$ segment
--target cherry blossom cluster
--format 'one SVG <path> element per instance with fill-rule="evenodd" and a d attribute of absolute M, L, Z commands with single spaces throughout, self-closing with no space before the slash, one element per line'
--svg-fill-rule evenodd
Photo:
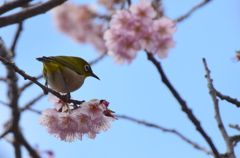
<path fill-rule="evenodd" d="M 53 9 L 52 13 L 54 20 L 55 25 L 58 31 L 67 35 L 68 36 L 73 40 L 78 43 L 91 43 L 99 53 L 102 53 L 106 52 L 106 47 L 105 47 L 103 38 L 103 34 L 105 30 L 103 28 L 103 24 L 94 22 L 93 20 L 97 15 L 96 11 L 94 6 L 88 5 L 83 5 L 79 6 L 73 3 L 67 2 Z"/>
<path fill-rule="evenodd" d="M 39 119 L 39 123 L 45 127 L 49 133 L 62 140 L 67 142 L 71 142 L 75 140 L 75 138 L 82 140 L 82 137 L 85 135 L 92 139 L 93 139 L 102 131 L 107 131 L 111 127 L 109 122 L 117 119 L 110 113 L 114 112 L 108 109 L 109 103 L 105 100 L 100 100 L 94 99 L 88 102 L 82 103 L 80 107 L 75 106 L 70 109 L 69 104 L 65 103 L 53 95 L 49 95 L 49 102 L 54 103 L 54 109 L 48 108 L 42 111 L 42 115 Z"/>
<path fill-rule="evenodd" d="M 141 50 L 145 50 L 151 53 L 155 54 L 161 59 L 168 57 L 168 50 L 174 47 L 175 43 L 173 40 L 172 34 L 177 31 L 174 22 L 170 19 L 164 16 L 157 18 L 157 13 L 154 9 L 150 1 L 142 0 L 138 2 L 140 3 L 130 5 L 129 9 L 117 10 L 112 17 L 113 19 L 110 23 L 110 27 L 104 34 L 104 38 L 106 41 L 106 45 L 108 50 L 108 54 L 114 56 L 114 61 L 117 63 L 122 64 L 126 61 L 130 64 L 137 55 L 137 51 Z"/>

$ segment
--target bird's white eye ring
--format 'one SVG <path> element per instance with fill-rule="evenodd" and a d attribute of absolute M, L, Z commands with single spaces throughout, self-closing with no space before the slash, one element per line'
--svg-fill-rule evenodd
<path fill-rule="evenodd" d="M 84 65 L 84 67 L 85 71 L 89 71 L 89 65 Z"/>

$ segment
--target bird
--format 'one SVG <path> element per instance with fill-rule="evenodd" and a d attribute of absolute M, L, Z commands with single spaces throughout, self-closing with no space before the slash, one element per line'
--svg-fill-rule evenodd
<path fill-rule="evenodd" d="M 85 78 L 89 77 L 90 76 L 100 80 L 99 77 L 94 74 L 91 68 L 90 64 L 83 59 L 79 57 L 69 56 L 52 56 L 48 57 L 44 56 L 43 57 L 35 58 L 39 61 L 43 63 L 43 71 L 42 69 L 44 79 L 46 80 L 45 85 L 46 86 L 50 85 L 53 89 L 61 93 L 67 93 L 67 94 L 70 99 L 70 92 L 76 91 L 78 89 L 83 85 Z"/>

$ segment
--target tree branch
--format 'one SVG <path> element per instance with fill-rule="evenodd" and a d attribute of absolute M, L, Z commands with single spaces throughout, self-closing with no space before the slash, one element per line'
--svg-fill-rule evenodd
<path fill-rule="evenodd" d="M 127 0 L 128 6 L 130 6 L 132 2 L 130 1 L 132 0 Z"/>
<path fill-rule="evenodd" d="M 211 148 L 216 158 L 220 158 L 219 152 L 218 151 L 213 143 L 211 139 L 203 129 L 201 126 L 200 122 L 197 119 L 192 112 L 192 110 L 188 108 L 187 104 L 186 103 L 180 96 L 173 86 L 171 84 L 167 78 L 161 66 L 160 62 L 159 62 L 155 59 L 151 53 L 148 53 L 146 52 L 149 60 L 154 64 L 158 71 L 162 79 L 162 81 L 168 88 L 179 103 L 181 105 L 182 109 L 187 115 L 188 117 L 195 126 L 196 128 L 204 138 L 207 142 Z"/>
<path fill-rule="evenodd" d="M 0 7 L 0 15 L 6 12 L 16 8 L 19 7 L 20 7 L 32 1 L 33 0 L 11 0 L 13 1 L 8 1 L 3 3 Z"/>
<path fill-rule="evenodd" d="M 3 77 L 0 77 L 0 81 L 7 82 L 7 79 Z"/>
<path fill-rule="evenodd" d="M 218 101 L 216 97 L 216 92 L 212 83 L 212 79 L 210 77 L 210 71 L 207 66 L 207 64 L 205 58 L 202 58 L 203 62 L 206 73 L 206 75 L 205 76 L 208 82 L 208 84 L 209 92 L 212 98 L 214 106 L 215 116 L 216 122 L 217 120 L 218 127 L 225 141 L 227 149 L 227 153 L 229 157 L 230 158 L 235 158 L 234 149 L 234 148 L 231 141 L 230 140 L 226 130 L 223 124 L 220 114 L 218 103 Z"/>
<path fill-rule="evenodd" d="M 18 141 L 17 134 L 19 131 L 19 126 L 20 114 L 18 106 L 19 93 L 17 84 L 18 78 L 16 74 L 9 65 L 5 65 L 5 66 L 7 70 L 7 78 L 8 90 L 7 95 L 8 93 L 9 106 L 11 109 L 11 118 L 9 122 L 7 124 L 7 129 L 4 131 L 6 131 L 10 130 L 13 134 L 13 140 L 14 140 L 12 144 L 14 146 L 15 150 L 15 157 L 17 158 L 21 158 L 20 142 Z M 0 40 L 0 58 L 1 58 L 7 61 L 12 61 L 13 57 L 12 53 L 11 51 L 7 49 L 2 40 Z"/>
<path fill-rule="evenodd" d="M 20 34 L 22 30 L 23 26 L 22 28 L 23 22 L 21 22 L 23 21 L 19 22 L 17 30 L 13 41 L 12 45 L 10 49 L 12 52 L 14 58 L 15 55 L 15 48 L 18 40 L 20 36 Z"/>
<path fill-rule="evenodd" d="M 21 87 L 19 88 L 20 92 L 20 93 L 24 91 L 27 87 L 31 86 L 34 82 L 30 81 L 28 82 Z M 36 78 L 36 80 L 42 79 L 41 78 L 44 76 L 42 74 L 40 75 L 34 78 Z"/>
<path fill-rule="evenodd" d="M 16 13 L 10 14 L 12 15 L 8 15 L 1 17 L 0 18 L 0 27 L 2 27 L 13 24 L 18 23 L 24 20 L 40 14 L 42 14 L 59 5 L 65 2 L 67 0 L 47 0 L 49 1 L 27 8 L 26 8 Z"/>
<path fill-rule="evenodd" d="M 126 119 L 146 126 L 156 128 L 164 132 L 167 132 L 172 133 L 178 136 L 183 139 L 183 140 L 191 145 L 195 148 L 199 150 L 203 151 L 207 154 L 212 155 L 214 156 L 212 152 L 210 151 L 209 151 L 203 147 L 200 146 L 196 143 L 192 141 L 186 137 L 176 130 L 172 129 L 168 129 L 160 126 L 158 125 L 143 121 L 127 116 L 123 115 L 114 115 L 115 117 L 120 118 Z"/>
<path fill-rule="evenodd" d="M 230 140 L 233 144 L 235 146 L 239 141 L 240 143 L 240 135 L 234 135 L 236 136 L 232 136 L 231 135 Z"/>
<path fill-rule="evenodd" d="M 185 14 L 181 16 L 174 20 L 174 22 L 177 22 L 175 23 L 180 22 L 187 18 L 195 11 L 205 5 L 212 0 L 205 0 L 203 1 L 197 5 L 195 6 L 191 9 Z"/>
<path fill-rule="evenodd" d="M 216 95 L 222 100 L 225 100 L 231 103 L 236 105 L 236 107 L 240 107 L 240 103 L 236 98 L 232 98 L 226 95 L 221 94 L 220 92 L 216 91 Z"/>
<path fill-rule="evenodd" d="M 229 124 L 229 127 L 236 129 L 240 131 L 240 126 L 238 124 L 234 125 L 233 124 Z"/>
<path fill-rule="evenodd" d="M 0 103 L 4 105 L 9 106 L 7 103 L 0 100 Z"/>
<path fill-rule="evenodd" d="M 92 65 L 97 63 L 99 61 L 104 57 L 106 56 L 107 52 L 105 52 L 97 58 L 89 62 L 90 65 L 92 66 Z"/>
<path fill-rule="evenodd" d="M 14 139 L 12 143 L 14 147 L 15 154 L 15 158 L 21 158 L 22 157 L 21 154 L 21 148 L 20 147 L 21 145 L 18 140 Z"/>
<path fill-rule="evenodd" d="M 30 155 L 34 158 L 40 158 L 40 157 L 37 153 L 28 143 L 25 139 L 21 132 L 18 132 L 17 139 L 18 137 L 18 139 L 21 143 L 28 151 Z"/>
<path fill-rule="evenodd" d="M 30 108 L 26 109 L 33 112 L 34 112 L 38 114 L 42 114 L 42 112 L 41 111 Z"/>
<path fill-rule="evenodd" d="M 21 112 L 26 110 L 27 109 L 31 108 L 29 107 L 31 106 L 36 102 L 42 98 L 42 97 L 46 95 L 42 93 L 42 94 L 39 95 L 35 98 L 30 101 L 24 106 L 20 109 Z"/>

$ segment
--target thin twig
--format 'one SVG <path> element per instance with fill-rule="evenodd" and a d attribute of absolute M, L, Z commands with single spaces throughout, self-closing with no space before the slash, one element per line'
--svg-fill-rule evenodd
<path fill-rule="evenodd" d="M 203 58 L 203 63 L 206 73 L 206 75 L 205 76 L 208 82 L 208 84 L 209 92 L 212 98 L 214 106 L 215 116 L 216 122 L 217 120 L 218 127 L 225 141 L 227 149 L 227 153 L 229 157 L 230 158 L 235 158 L 235 156 L 233 148 L 234 148 L 231 141 L 230 140 L 226 130 L 223 124 L 220 113 L 218 103 L 218 101 L 216 97 L 216 92 L 212 83 L 212 80 L 210 76 L 210 71 L 207 66 L 207 64 L 205 58 Z"/>
<path fill-rule="evenodd" d="M 2 57 L 0 55 L 0 61 L 4 62 L 2 63 L 4 64 L 11 67 L 13 70 L 19 74 L 24 77 L 25 80 L 30 80 L 36 84 L 45 92 L 49 92 L 56 96 L 63 101 L 69 103 L 77 104 L 81 104 L 85 101 L 81 101 L 70 99 L 67 98 L 69 97 L 65 95 L 61 95 L 60 93 L 53 90 L 49 88 L 48 88 L 40 83 L 38 82 L 36 78 L 31 76 L 27 74 L 22 70 L 17 67 L 14 63 L 10 62 Z"/>
<path fill-rule="evenodd" d="M 0 104 L 2 104 L 8 106 L 9 106 L 7 103 L 0 100 Z"/>
<path fill-rule="evenodd" d="M 0 77 L 0 81 L 7 82 L 7 79 L 3 77 Z"/>
<path fill-rule="evenodd" d="M 191 9 L 185 14 L 181 16 L 174 20 L 174 22 L 177 22 L 175 23 L 180 22 L 187 18 L 195 11 L 205 5 L 212 0 L 205 0 L 203 1 L 197 5 L 195 6 Z"/>
<path fill-rule="evenodd" d="M 31 7 L 24 9 L 16 13 L 10 14 L 12 15 L 8 15 L 1 17 L 0 18 L 0 27 L 2 27 L 13 24 L 18 23 L 24 20 L 40 14 L 42 14 L 59 5 L 60 5 L 66 1 L 67 0 L 48 0 L 48 1 Z"/>
<path fill-rule="evenodd" d="M 107 53 L 106 52 L 102 54 L 97 58 L 92 61 L 89 62 L 90 66 L 91 65 L 95 64 L 99 61 L 104 57 L 105 57 Z"/>
<path fill-rule="evenodd" d="M 216 92 L 217 96 L 222 100 L 225 100 L 231 103 L 236 105 L 236 107 L 240 107 L 240 102 L 235 98 L 231 98 L 230 96 L 224 95 L 217 91 Z"/>
<path fill-rule="evenodd" d="M 230 139 L 230 140 L 233 144 L 233 146 L 236 146 L 239 141 L 240 143 L 240 135 L 233 135 L 235 136 L 231 136 Z"/>
<path fill-rule="evenodd" d="M 26 109 L 33 112 L 34 112 L 38 114 L 42 114 L 42 112 L 41 111 L 30 108 Z"/>
<path fill-rule="evenodd" d="M 240 131 L 240 126 L 238 124 L 234 125 L 233 124 L 229 124 L 229 127 L 233 128 Z"/>
<path fill-rule="evenodd" d="M 40 94 L 36 97 L 30 101 L 24 106 L 20 109 L 21 112 L 25 110 L 30 108 L 30 106 L 31 106 L 43 97 L 46 95 L 42 93 L 43 94 Z"/>
<path fill-rule="evenodd" d="M 26 83 L 21 87 L 19 88 L 20 92 L 23 92 L 27 87 L 31 86 L 34 82 L 30 81 Z M 42 73 L 40 76 L 39 74 L 36 78 L 35 76 L 36 80 L 42 79 L 41 78 L 43 77 Z"/>
<path fill-rule="evenodd" d="M 11 130 L 11 128 L 6 128 L 8 129 L 5 128 L 4 132 L 0 135 L 0 139 L 6 136 Z"/>
<path fill-rule="evenodd" d="M 158 71 L 162 79 L 162 82 L 166 85 L 173 95 L 177 100 L 181 106 L 183 111 L 187 114 L 188 117 L 195 126 L 196 128 L 204 138 L 207 142 L 211 148 L 216 158 L 220 158 L 219 152 L 218 151 L 213 143 L 211 139 L 204 130 L 201 125 L 197 118 L 193 114 L 191 109 L 189 109 L 185 101 L 183 100 L 175 89 L 170 82 L 166 76 L 161 66 L 160 62 L 159 62 L 155 59 L 151 53 L 146 53 L 148 57 L 148 61 L 149 60 L 154 64 Z"/>
<path fill-rule="evenodd" d="M 172 129 L 165 128 L 155 124 L 144 121 L 139 120 L 128 116 L 122 115 L 114 115 L 115 117 L 120 118 L 126 119 L 131 121 L 136 122 L 140 124 L 155 128 L 156 128 L 164 132 L 167 132 L 175 134 L 191 145 L 195 148 L 199 150 L 201 150 L 205 152 L 207 154 L 212 155 L 214 156 L 212 152 L 210 151 L 209 151 L 203 147 L 200 146 L 196 143 L 192 141 L 176 130 Z"/>
<path fill-rule="evenodd" d="M 127 0 L 128 6 L 132 5 L 131 4 L 131 0 Z"/>
<path fill-rule="evenodd" d="M 32 1 L 33 0 L 12 0 L 10 1 L 5 2 L 7 1 L 5 1 L 0 7 L 0 15 L 7 12 L 8 11 L 9 11 L 18 7 L 20 7 Z"/>
<path fill-rule="evenodd" d="M 20 34 L 22 30 L 23 26 L 22 28 L 23 22 L 21 22 L 23 21 L 19 22 L 17 30 L 15 34 L 14 39 L 12 45 L 10 49 L 12 52 L 14 58 L 15 56 L 15 48 L 18 40 L 20 36 Z"/>

